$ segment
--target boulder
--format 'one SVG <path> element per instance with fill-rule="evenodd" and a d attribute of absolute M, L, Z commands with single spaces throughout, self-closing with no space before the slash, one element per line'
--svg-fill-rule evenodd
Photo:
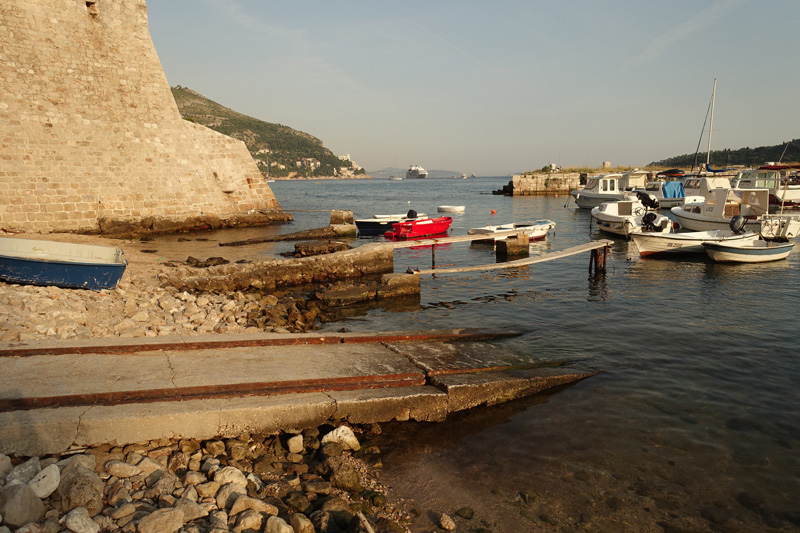
<path fill-rule="evenodd" d="M 141 519 L 137 525 L 137 529 L 138 533 L 173 533 L 181 529 L 184 524 L 184 517 L 183 513 L 180 509 L 168 508 L 157 510 Z"/>
<path fill-rule="evenodd" d="M 50 496 L 59 486 L 61 477 L 59 467 L 55 464 L 51 464 L 34 476 L 28 484 L 34 492 L 40 499 L 44 499 Z"/>
<path fill-rule="evenodd" d="M 16 484 L 11 486 L 7 486 L 0 494 L 0 516 L 2 516 L 3 524 L 14 529 L 19 528 L 27 524 L 40 521 L 43 517 L 45 512 L 45 506 L 33 490 L 26 484 Z"/>
<path fill-rule="evenodd" d="M 85 507 L 92 517 L 103 509 L 103 500 L 104 484 L 102 480 L 94 471 L 87 468 L 78 461 L 71 461 L 63 470 L 58 488 L 61 498 L 63 512 L 68 512 L 78 507 Z"/>

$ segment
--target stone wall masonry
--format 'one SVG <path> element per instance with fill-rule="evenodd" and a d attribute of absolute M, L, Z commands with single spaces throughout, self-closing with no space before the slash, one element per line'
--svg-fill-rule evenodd
<path fill-rule="evenodd" d="M 280 210 L 280 205 L 242 142 L 182 119 L 150 37 L 145 0 L 30 0 L 0 3 L 0 188 L 0 228 L 33 232 L 100 232 L 99 219 L 133 220 L 156 217 L 177 221 L 201 215 L 224 220 L 251 212 Z"/>
<path fill-rule="evenodd" d="M 234 263 L 210 267 L 199 273 L 191 267 L 180 267 L 173 272 L 159 276 L 162 285 L 175 287 L 180 290 L 211 291 L 232 291 L 253 289 L 268 290 L 285 287 L 292 287 L 350 279 L 377 274 L 391 273 L 394 269 L 392 243 L 374 243 L 364 245 L 353 249 L 316 256 L 288 259 L 281 259 L 243 264 Z"/>
<path fill-rule="evenodd" d="M 553 173 L 551 174 L 529 174 L 513 175 L 512 179 L 514 196 L 531 196 L 567 193 L 574 189 L 579 188 L 580 184 L 580 173 Z"/>

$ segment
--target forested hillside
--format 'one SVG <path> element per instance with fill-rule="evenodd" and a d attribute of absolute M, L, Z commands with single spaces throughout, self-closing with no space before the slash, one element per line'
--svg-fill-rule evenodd
<path fill-rule="evenodd" d="M 800 162 L 800 139 L 796 139 L 780 145 L 753 148 L 747 147 L 734 150 L 726 149 L 717 151 L 711 150 L 710 163 L 714 166 L 740 165 L 747 166 L 759 166 L 769 162 L 795 163 Z M 693 164 L 705 165 L 706 159 L 706 152 L 700 152 L 696 154 L 687 154 L 653 162 L 648 166 L 668 167 L 691 168 Z"/>
<path fill-rule="evenodd" d="M 234 111 L 215 102 L 185 87 L 177 86 L 172 88 L 173 95 L 183 118 L 199 124 L 244 142 L 265 176 L 274 177 L 283 177 L 295 175 L 299 177 L 336 176 L 364 173 L 363 169 L 355 169 L 351 161 L 343 161 L 322 145 L 322 141 L 308 134 L 283 125 L 266 122 Z"/>

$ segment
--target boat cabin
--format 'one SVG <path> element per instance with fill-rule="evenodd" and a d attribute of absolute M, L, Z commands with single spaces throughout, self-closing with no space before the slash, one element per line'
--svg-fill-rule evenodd
<path fill-rule="evenodd" d="M 768 213 L 769 201 L 769 192 L 765 189 L 742 189 L 716 188 L 710 192 L 703 203 L 684 204 L 684 211 L 691 213 L 700 213 L 713 217 L 730 218 L 740 215 L 746 218 L 754 218 Z"/>
<path fill-rule="evenodd" d="M 686 197 L 695 196 L 700 196 L 706 199 L 711 191 L 717 188 L 731 188 L 731 181 L 725 177 L 693 177 L 685 179 L 683 186 Z"/>
<path fill-rule="evenodd" d="M 603 194 L 611 194 L 618 193 L 622 190 L 619 185 L 619 181 L 622 176 L 621 174 L 608 174 L 589 178 L 583 190 L 586 192 L 590 191 Z"/>

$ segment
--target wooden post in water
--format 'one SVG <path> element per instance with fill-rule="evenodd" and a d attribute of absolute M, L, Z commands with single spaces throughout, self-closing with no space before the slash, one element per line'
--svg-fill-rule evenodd
<path fill-rule="evenodd" d="M 431 254 L 432 258 L 432 262 L 431 267 L 433 270 L 435 267 L 435 248 L 436 244 L 432 244 L 431 247 L 432 252 Z"/>
<path fill-rule="evenodd" d="M 608 245 L 602 247 L 602 255 L 600 249 L 595 249 L 591 250 L 589 272 L 592 273 L 593 269 L 595 274 L 601 272 L 605 272 L 608 249 Z"/>

